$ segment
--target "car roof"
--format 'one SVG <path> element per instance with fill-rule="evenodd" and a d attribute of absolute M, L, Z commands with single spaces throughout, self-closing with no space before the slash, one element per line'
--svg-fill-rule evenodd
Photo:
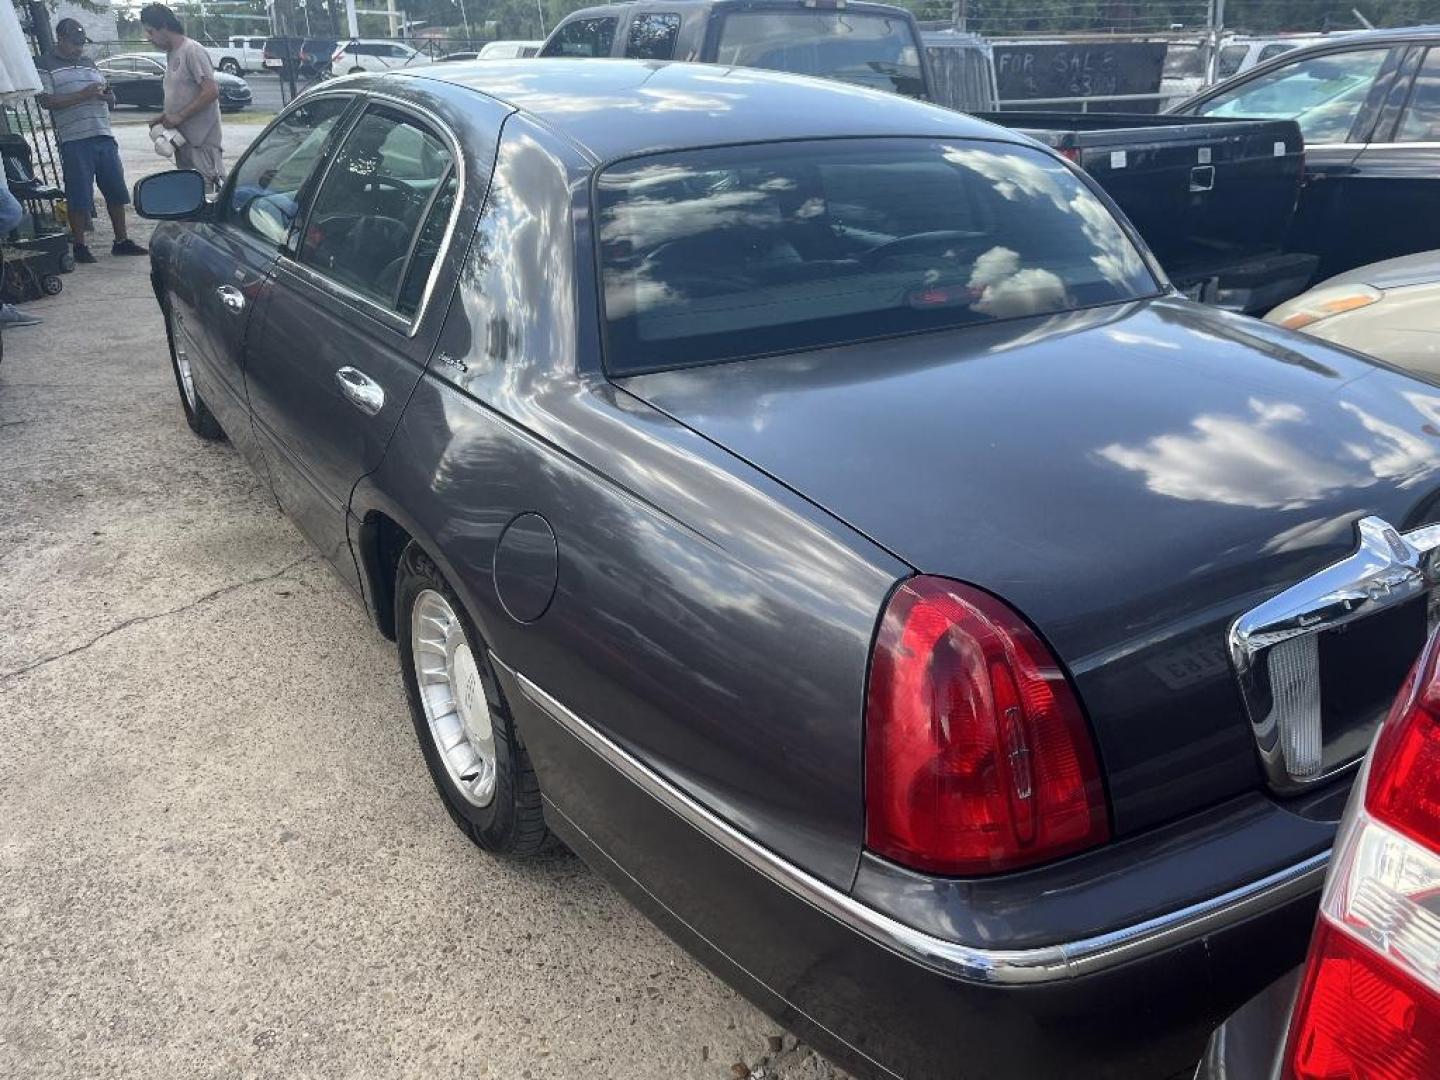
<path fill-rule="evenodd" d="M 928 136 L 989 139 L 1029 145 L 1027 138 L 956 112 L 910 98 L 833 81 L 757 69 L 708 64 L 612 59 L 534 59 L 470 61 L 385 74 L 383 79 L 427 79 L 461 86 L 504 102 L 560 133 L 599 162 L 647 152 L 749 142 L 839 137 Z"/>

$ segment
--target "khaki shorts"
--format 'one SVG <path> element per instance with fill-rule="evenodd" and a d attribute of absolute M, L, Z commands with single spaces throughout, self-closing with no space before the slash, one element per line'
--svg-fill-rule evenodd
<path fill-rule="evenodd" d="M 176 166 L 183 169 L 193 169 L 201 173 L 207 183 L 207 189 L 212 192 L 218 191 L 224 180 L 223 154 L 221 148 L 216 146 L 195 146 L 187 144 L 176 148 Z"/>

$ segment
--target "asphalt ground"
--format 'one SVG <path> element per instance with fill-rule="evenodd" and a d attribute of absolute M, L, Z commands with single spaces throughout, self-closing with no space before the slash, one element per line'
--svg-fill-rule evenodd
<path fill-rule="evenodd" d="M 479 852 L 453 826 L 432 790 L 406 709 L 394 646 L 380 638 L 229 445 L 201 443 L 184 426 L 144 259 L 112 259 L 104 215 L 93 245 L 101 261 L 67 276 L 62 295 L 26 306 L 46 323 L 6 332 L 0 374 L 0 1077 L 529 1078 L 844 1080 L 692 960 L 569 854 L 510 863 Z M 131 178 L 162 168 L 139 127 L 117 128 Z M 227 126 L 230 161 L 260 129 Z"/>

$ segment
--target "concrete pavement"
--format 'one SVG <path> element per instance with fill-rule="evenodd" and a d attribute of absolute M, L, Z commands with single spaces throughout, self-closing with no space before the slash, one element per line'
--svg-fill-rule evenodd
<path fill-rule="evenodd" d="M 67 276 L 63 295 L 30 305 L 46 325 L 7 332 L 0 372 L 0 1077 L 377 1077 L 718 1079 L 740 1075 L 835 1080 L 843 1076 L 788 1038 L 773 1051 L 777 1027 L 690 960 L 571 855 L 508 863 L 480 853 L 453 827 L 431 788 L 406 710 L 394 648 L 375 633 L 228 444 L 202 444 L 184 426 L 144 259 L 111 259 L 103 215 L 93 265 Z M 138 128 L 119 131 L 131 178 L 162 167 Z M 259 128 L 228 128 L 231 161 Z"/>

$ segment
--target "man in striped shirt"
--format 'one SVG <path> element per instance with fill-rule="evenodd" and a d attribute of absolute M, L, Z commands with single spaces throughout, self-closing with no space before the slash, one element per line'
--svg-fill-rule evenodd
<path fill-rule="evenodd" d="M 67 208 L 77 264 L 97 262 L 85 241 L 94 212 L 94 188 L 98 185 L 104 197 L 114 232 L 113 255 L 145 255 L 147 250 L 128 238 L 125 208 L 130 199 L 117 144 L 112 133 L 109 112 L 115 101 L 102 72 L 82 53 L 87 34 L 77 20 L 66 17 L 55 26 L 56 43 L 53 51 L 35 62 L 45 91 L 35 99 L 51 112 L 54 130 L 61 152 Z"/>

